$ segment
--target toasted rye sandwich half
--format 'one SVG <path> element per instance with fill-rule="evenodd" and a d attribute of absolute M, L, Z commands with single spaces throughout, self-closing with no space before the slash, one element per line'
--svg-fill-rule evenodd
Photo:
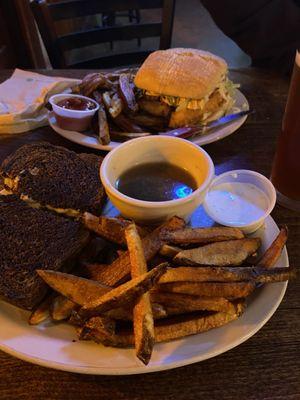
<path fill-rule="evenodd" d="M 20 307 L 30 310 L 42 300 L 48 290 L 47 286 L 35 271 L 39 269 L 46 269 L 68 271 L 74 266 L 75 258 L 89 240 L 89 234 L 79 222 L 56 214 L 52 212 L 33 208 L 13 195 L 0 196 L 0 298 Z"/>
<path fill-rule="evenodd" d="M 88 211 L 96 215 L 100 215 L 106 198 L 104 189 L 101 183 L 99 175 L 99 168 L 103 159 L 93 154 L 78 154 L 63 147 L 52 145 L 44 142 L 23 145 L 4 160 L 0 168 L 0 174 L 3 180 L 5 189 L 16 195 L 23 200 L 30 202 L 33 206 L 47 208 L 56 212 L 70 216 L 78 216 L 81 212 Z"/>

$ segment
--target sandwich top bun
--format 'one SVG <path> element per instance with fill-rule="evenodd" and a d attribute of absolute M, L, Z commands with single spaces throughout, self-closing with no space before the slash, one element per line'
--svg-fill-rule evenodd
<path fill-rule="evenodd" d="M 166 50 L 161 50 L 151 53 L 141 66 L 136 75 L 134 82 L 138 88 L 160 95 L 180 97 L 195 99 L 200 99 L 210 94 L 220 82 L 227 71 L 227 63 L 221 58 L 203 50 L 180 48 L 174 48 Z"/>

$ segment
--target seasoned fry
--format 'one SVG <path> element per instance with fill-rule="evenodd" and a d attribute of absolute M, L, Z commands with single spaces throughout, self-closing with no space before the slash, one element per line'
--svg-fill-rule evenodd
<path fill-rule="evenodd" d="M 128 321 L 132 321 L 133 319 L 133 315 L 132 308 L 134 307 L 128 307 L 128 305 L 124 308 L 120 308 L 111 310 L 106 312 L 105 315 L 116 320 Z M 151 304 L 152 308 L 153 318 L 155 319 L 159 319 L 167 317 L 167 313 L 164 307 L 160 304 L 156 303 Z"/>
<path fill-rule="evenodd" d="M 161 247 L 161 248 L 159 252 L 160 255 L 169 258 L 174 258 L 176 255 L 177 254 L 182 251 L 182 249 L 178 247 L 173 246 L 165 244 Z"/>
<path fill-rule="evenodd" d="M 151 133 L 149 132 L 125 132 L 111 131 L 110 133 L 111 137 L 115 140 L 123 141 L 137 138 L 141 137 L 145 137 L 151 135 Z"/>
<path fill-rule="evenodd" d="M 295 271 L 292 267 L 284 268 L 275 268 L 271 270 L 260 268 L 262 267 L 206 267 L 180 267 L 176 268 L 169 268 L 163 276 L 159 280 L 159 284 L 178 282 L 237 282 L 250 281 L 258 283 L 276 282 L 288 280 L 295 275 Z"/>
<path fill-rule="evenodd" d="M 87 212 L 85 212 L 82 217 L 82 221 L 86 228 L 94 232 L 100 236 L 114 243 L 122 245 L 126 244 L 125 235 L 125 228 L 131 224 L 131 222 L 127 220 L 119 218 L 110 218 L 101 216 L 99 217 Z M 143 228 L 137 227 L 139 233 L 142 237 L 146 235 L 147 231 Z"/>
<path fill-rule="evenodd" d="M 173 282 L 175 283 L 170 283 L 158 285 L 156 287 L 159 291 L 163 291 L 175 293 L 180 293 L 194 295 L 198 296 L 217 297 L 223 297 L 229 300 L 244 298 L 251 294 L 255 288 L 255 283 L 251 282 L 226 282 L 228 283 L 218 282 Z"/>
<path fill-rule="evenodd" d="M 126 106 L 128 110 L 134 113 L 138 111 L 138 105 L 137 105 L 132 85 L 130 81 L 130 75 L 124 73 L 119 75 L 119 89 L 120 95 Z"/>
<path fill-rule="evenodd" d="M 194 296 L 186 294 L 176 293 L 160 292 L 155 290 L 151 292 L 151 300 L 155 301 L 163 306 L 168 316 L 172 315 L 188 313 L 191 312 L 204 310 L 209 311 L 219 311 L 229 313 L 235 313 L 236 310 L 234 304 L 224 298 L 220 297 L 212 297 Z"/>
<path fill-rule="evenodd" d="M 112 289 L 102 284 L 98 282 L 78 277 L 73 275 L 50 270 L 37 270 L 37 272 L 42 279 L 53 289 L 61 294 L 66 297 L 73 302 L 82 306 L 86 304 L 92 303 L 111 290 Z"/>
<path fill-rule="evenodd" d="M 105 284 L 110 286 L 114 286 L 122 282 L 129 275 L 131 266 L 130 265 L 130 261 L 129 254 L 130 253 L 126 252 L 111 264 L 102 269 L 97 276 L 97 280 Z M 177 217 L 173 217 L 168 221 L 157 228 L 142 240 L 143 248 L 146 260 L 146 261 L 150 261 L 160 249 L 163 243 L 159 237 L 159 233 L 163 230 L 175 230 L 183 227 L 186 223 L 182 219 Z"/>
<path fill-rule="evenodd" d="M 272 268 L 276 263 L 281 255 L 283 249 L 286 243 L 288 236 L 288 230 L 286 226 L 282 227 L 284 228 L 281 228 L 280 232 L 269 248 L 268 248 L 259 261 L 258 260 L 257 266 L 267 268 Z"/>
<path fill-rule="evenodd" d="M 127 117 L 123 114 L 119 114 L 118 116 L 114 118 L 114 123 L 122 130 L 126 132 L 140 133 L 144 133 L 145 130 L 143 129 L 138 125 L 133 122 Z"/>
<path fill-rule="evenodd" d="M 179 316 L 171 318 L 169 321 L 164 321 L 158 322 L 158 324 L 155 328 L 155 341 L 158 343 L 182 338 L 191 335 L 201 333 L 224 325 L 238 318 L 244 309 L 241 305 L 237 305 L 236 313 L 231 314 L 219 312 L 211 313 L 207 315 L 195 315 L 191 314 L 186 316 Z M 97 329 L 96 324 L 94 324 L 93 329 L 85 339 L 90 339 L 107 346 L 118 347 L 131 347 L 134 343 L 134 338 L 132 334 L 127 332 L 121 332 L 118 334 L 110 335 L 109 337 L 102 332 L 102 329 Z"/>
<path fill-rule="evenodd" d="M 113 289 L 99 297 L 91 299 L 90 301 L 86 302 L 79 312 L 80 316 L 89 317 L 95 316 L 110 310 L 126 306 L 126 304 L 135 302 L 140 296 L 150 290 L 159 278 L 165 271 L 168 265 L 167 262 L 158 266 L 150 271 L 119 286 Z"/>
<path fill-rule="evenodd" d="M 166 122 L 164 118 L 143 114 L 136 114 L 130 118 L 132 122 L 138 125 L 147 127 L 148 128 L 153 128 L 158 130 L 162 129 L 166 126 Z"/>
<path fill-rule="evenodd" d="M 108 145 L 110 142 L 110 137 L 109 128 L 108 124 L 105 110 L 102 104 L 99 104 L 98 116 L 99 136 L 99 140 L 100 144 L 104 145 Z"/>
<path fill-rule="evenodd" d="M 185 228 L 181 230 L 177 230 L 176 232 L 168 232 L 164 233 L 163 240 L 168 243 L 179 244 L 199 244 L 231 240 L 244 238 L 244 234 L 241 230 L 237 228 L 223 227 L 212 227 L 210 228 Z"/>
<path fill-rule="evenodd" d="M 51 318 L 55 321 L 59 321 L 64 320 L 69 318 L 72 312 L 77 306 L 74 302 L 65 297 L 61 295 L 57 295 L 59 296 L 56 296 L 51 305 L 50 310 L 50 314 Z"/>
<path fill-rule="evenodd" d="M 135 343 L 136 356 L 146 365 L 149 363 L 154 345 L 154 326 L 152 310 L 149 293 L 144 293 L 133 307 L 133 324 Z M 125 230 L 125 234 L 130 258 L 131 268 L 131 275 L 132 279 L 138 278 L 147 272 L 147 266 L 144 254 L 141 240 L 136 229 L 135 224 L 130 224 Z"/>
<path fill-rule="evenodd" d="M 43 322 L 50 317 L 50 307 L 55 296 L 55 294 L 51 293 L 53 294 L 48 295 L 32 312 L 30 316 L 28 321 L 30 325 L 37 325 Z"/>
<path fill-rule="evenodd" d="M 115 321 L 110 318 L 103 316 L 97 316 L 99 317 L 94 317 L 87 321 L 84 325 L 82 329 L 80 329 L 79 340 L 88 340 L 91 338 L 96 341 L 95 338 L 95 333 L 100 334 L 102 339 L 101 343 L 105 345 L 107 337 L 109 343 L 109 338 L 115 336 Z"/>
<path fill-rule="evenodd" d="M 221 242 L 212 243 L 201 247 L 182 251 L 174 257 L 174 262 L 179 264 L 181 263 L 187 265 L 208 265 L 221 266 L 240 265 L 252 254 L 256 252 L 261 243 L 260 238 L 232 240 Z"/>

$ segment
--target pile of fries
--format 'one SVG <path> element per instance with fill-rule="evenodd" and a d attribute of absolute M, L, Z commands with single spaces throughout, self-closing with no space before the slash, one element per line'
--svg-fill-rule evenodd
<path fill-rule="evenodd" d="M 109 73 L 91 73 L 84 77 L 81 83 L 73 88 L 73 93 L 83 95 L 92 98 L 100 105 L 99 110 L 92 124 L 92 128 L 101 145 L 107 145 L 113 140 L 119 141 L 124 141 L 153 134 L 153 133 L 173 135 L 184 137 L 196 135 L 200 130 L 197 126 L 184 127 L 169 131 L 168 128 L 169 113 L 164 109 L 163 104 L 153 104 L 144 100 L 140 100 L 140 92 L 135 86 L 133 82 L 136 71 L 135 69 L 124 69 L 117 72 Z"/>
<path fill-rule="evenodd" d="M 80 340 L 93 340 L 106 346 L 122 347 L 135 346 L 136 356 L 145 364 L 149 363 L 155 343 L 173 340 L 222 326 L 238 318 L 245 309 L 247 297 L 261 284 L 289 280 L 295 273 L 292 268 L 273 268 L 281 254 L 287 239 L 287 229 L 283 228 L 268 250 L 259 259 L 257 254 L 262 241 L 258 238 L 246 238 L 239 229 L 223 227 L 199 228 L 188 228 L 182 219 L 175 217 L 155 229 L 136 226 L 133 222 L 118 218 L 97 217 L 86 212 L 82 217 L 83 224 L 95 234 L 89 246 L 80 257 L 79 264 L 73 275 L 54 271 L 38 271 L 41 278 L 55 291 L 31 314 L 29 323 L 38 324 L 50 316 L 53 321 L 66 320 L 75 326 Z"/>

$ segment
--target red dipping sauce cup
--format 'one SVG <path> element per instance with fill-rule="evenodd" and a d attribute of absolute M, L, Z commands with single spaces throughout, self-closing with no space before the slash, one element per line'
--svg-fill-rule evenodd
<path fill-rule="evenodd" d="M 58 94 L 50 97 L 49 101 L 52 106 L 56 119 L 58 126 L 64 130 L 68 130 L 81 132 L 86 130 L 90 127 L 93 116 L 98 111 L 99 107 L 98 103 L 94 100 L 90 98 L 83 96 L 75 94 Z M 87 105 L 92 103 L 95 107 L 91 109 L 84 109 L 85 104 Z M 83 109 L 77 109 L 79 104 Z M 66 107 L 58 104 L 65 104 Z M 71 108 L 74 102 L 74 109 Z M 74 101 L 74 100 L 78 99 L 78 102 Z"/>

